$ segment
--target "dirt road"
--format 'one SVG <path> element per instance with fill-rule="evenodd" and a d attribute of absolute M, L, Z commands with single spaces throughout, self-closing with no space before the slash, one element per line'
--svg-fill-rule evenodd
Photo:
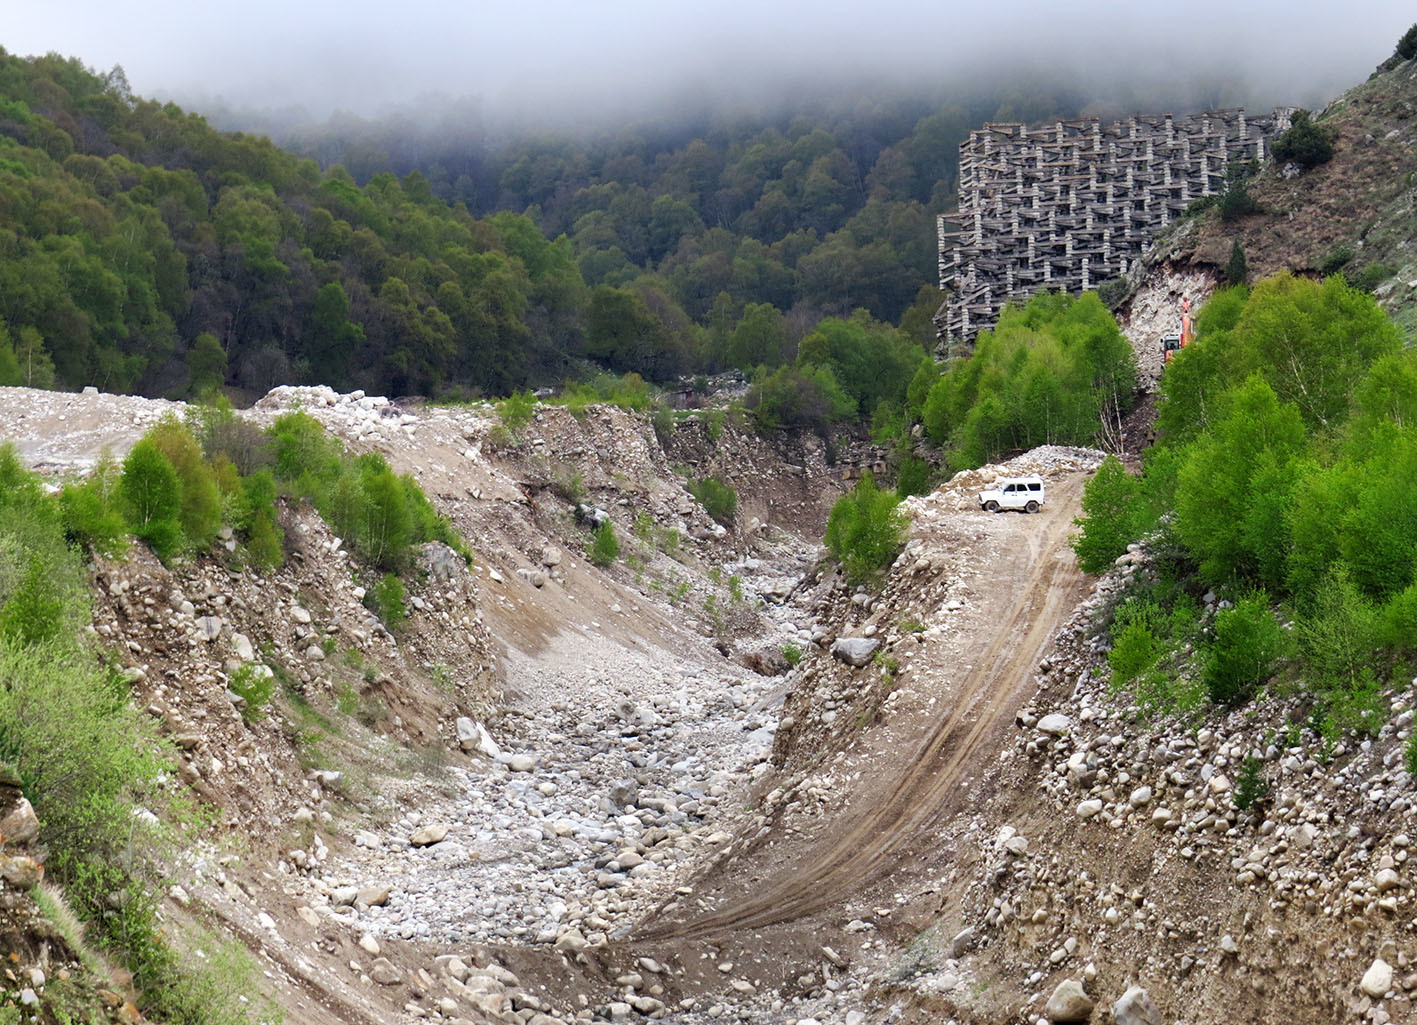
<path fill-rule="evenodd" d="M 1086 584 L 1067 543 L 1080 502 L 1084 475 L 1077 474 L 1050 486 L 1049 503 L 1038 516 L 962 512 L 955 515 L 977 518 L 988 532 L 986 578 L 977 591 L 980 603 L 960 632 L 926 652 L 925 658 L 953 661 L 935 666 L 942 702 L 926 704 L 915 713 L 921 721 L 902 725 L 921 736 L 915 745 L 879 742 L 854 760 L 869 767 L 837 816 L 795 851 L 760 849 L 699 882 L 699 892 L 718 891 L 718 907 L 709 913 L 649 921 L 634 938 L 658 942 L 678 937 L 707 938 L 745 932 L 804 919 L 862 892 L 896 868 L 913 844 L 949 818 L 971 812 L 962 781 L 981 772 L 1013 726 L 1015 715 L 1034 690 L 1033 673 L 1058 629 L 1081 596 Z"/>

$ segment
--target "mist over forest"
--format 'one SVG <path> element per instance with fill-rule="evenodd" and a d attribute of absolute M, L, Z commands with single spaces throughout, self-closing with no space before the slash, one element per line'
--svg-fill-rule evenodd
<path fill-rule="evenodd" d="M 238 12 L 174 11 L 162 3 L 139 3 L 122 24 L 96 3 L 81 22 L 27 9 L 9 30 L 0 73 L 0 134 L 10 138 L 17 243 L 0 263 L 0 278 L 15 283 L 0 308 L 29 383 L 86 384 L 185 397 L 217 384 L 248 396 L 288 380 L 408 394 L 493 394 L 612 372 L 657 382 L 733 369 L 800 399 L 801 417 L 868 419 L 874 397 L 843 392 L 841 352 L 874 352 L 872 364 L 906 378 L 935 345 L 936 214 L 954 206 L 958 146 L 979 123 L 1243 105 L 1320 104 L 1387 54 L 1406 14 L 1393 5 L 1335 28 L 1288 7 L 1237 11 L 1204 1 L 1175 17 L 1118 16 L 1099 3 L 1037 10 L 1030 5 L 858 10 L 726 4 L 715 11 L 666 12 L 633 2 L 602 10 L 551 2 L 517 13 L 385 12 L 360 7 L 274 12 L 260 0 Z M 57 219 L 42 197 L 58 196 L 81 216 Z M 808 379 L 801 353 L 825 354 Z M 117 249 L 141 243 L 143 260 Z"/>

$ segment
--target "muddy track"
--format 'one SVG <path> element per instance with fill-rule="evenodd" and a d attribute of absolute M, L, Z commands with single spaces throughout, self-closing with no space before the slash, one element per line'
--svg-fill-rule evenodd
<path fill-rule="evenodd" d="M 895 783 L 880 798 L 858 803 L 868 806 L 818 839 L 803 861 L 755 885 L 752 895 L 705 915 L 676 921 L 647 922 L 633 938 L 645 940 L 711 936 L 766 927 L 807 917 L 831 906 L 877 881 L 899 862 L 911 842 L 953 815 L 969 812 L 970 805 L 960 784 L 965 777 L 975 774 L 1013 725 L 1016 712 L 1033 692 L 1033 673 L 1055 634 L 1081 597 L 1085 581 L 1066 542 L 1079 509 L 1083 478 L 1079 476 L 1053 487 L 1040 530 L 1030 517 L 1018 535 L 1023 542 L 999 579 L 1010 581 L 1009 600 L 1000 603 L 991 639 L 962 679 L 956 697 L 942 713 L 920 745 L 903 758 Z"/>

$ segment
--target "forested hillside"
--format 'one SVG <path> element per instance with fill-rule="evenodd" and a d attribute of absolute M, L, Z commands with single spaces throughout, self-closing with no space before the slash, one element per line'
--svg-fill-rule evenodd
<path fill-rule="evenodd" d="M 1073 86 L 1035 81 L 1011 88 L 900 92 L 798 99 L 776 110 L 708 111 L 607 129 L 489 139 L 476 108 L 454 107 L 433 128 L 399 116 L 369 122 L 348 116 L 297 128 L 266 122 L 283 145 L 328 167 L 341 163 L 361 182 L 384 170 L 423 172 L 435 193 L 483 215 L 504 209 L 528 213 L 550 237 L 567 235 L 587 284 L 628 285 L 650 272 L 654 282 L 700 324 L 752 302 L 838 315 L 864 307 L 876 318 L 895 323 L 935 273 L 934 214 L 953 206 L 958 145 L 977 123 L 1077 113 L 1085 102 Z M 263 124 L 258 117 L 228 115 L 235 124 Z"/>
<path fill-rule="evenodd" d="M 362 188 L 338 165 L 325 172 L 258 137 L 215 132 L 200 116 L 132 96 L 121 71 L 101 76 L 59 56 L 29 59 L 0 54 L 0 381 L 178 395 L 224 383 L 256 393 L 280 382 L 313 381 L 399 393 L 429 393 L 457 386 L 503 393 L 529 382 L 557 381 L 585 356 L 657 379 L 731 363 L 729 345 L 746 309 L 754 342 L 738 338 L 738 362 L 779 364 L 823 314 L 866 306 L 897 320 L 930 271 L 930 219 L 923 199 L 949 183 L 915 169 L 943 165 L 967 119 L 958 111 L 936 115 L 915 149 L 863 163 L 848 161 L 829 132 L 769 133 L 727 165 L 704 144 L 660 158 L 616 184 L 546 194 L 545 154 L 521 158 L 503 175 L 520 200 L 546 203 L 539 220 L 504 211 L 482 219 L 438 197 L 420 172 L 374 174 Z M 732 216 L 753 218 L 774 246 L 704 223 L 709 207 L 716 225 Z M 893 165 L 898 181 L 875 202 L 863 199 Z M 768 198 L 754 195 L 753 180 L 779 183 Z M 800 305 L 790 323 L 770 312 Z M 660 274 L 641 278 L 636 264 L 659 266 Z M 862 140 L 863 152 L 885 150 L 885 142 Z M 862 274 L 860 259 L 877 261 L 878 273 Z M 541 228 L 574 232 L 551 242 Z"/>
<path fill-rule="evenodd" d="M 200 116 L 131 96 L 120 73 L 102 77 L 57 56 L 30 60 L 0 54 L 0 320 L 0 381 L 165 394 L 194 393 L 224 381 L 257 393 L 279 382 L 313 379 L 344 386 L 369 385 L 396 393 L 425 392 L 455 382 L 502 390 L 565 362 L 579 348 L 587 292 L 565 243 L 551 244 L 527 218 L 509 215 L 480 221 L 434 197 L 420 176 L 380 175 L 362 189 L 338 168 L 326 174 L 261 138 L 217 133 Z"/>

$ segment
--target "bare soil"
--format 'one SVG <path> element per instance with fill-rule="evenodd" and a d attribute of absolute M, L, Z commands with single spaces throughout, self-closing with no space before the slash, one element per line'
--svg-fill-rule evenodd
<path fill-rule="evenodd" d="M 769 835 L 736 856 L 715 865 L 693 884 L 702 911 L 655 916 L 635 931 L 634 940 L 650 949 L 674 945 L 684 966 L 704 965 L 700 952 L 709 948 L 717 960 L 749 960 L 762 984 L 791 987 L 793 977 L 811 970 L 825 941 L 845 951 L 856 946 L 843 930 L 849 919 L 865 918 L 890 931 L 902 897 L 910 900 L 937 890 L 936 879 L 949 868 L 952 852 L 938 849 L 933 841 L 944 821 L 970 815 L 980 796 L 970 785 L 1007 741 L 1019 708 L 1036 693 L 1035 671 L 1055 632 L 1086 588 L 1067 543 L 1082 491 L 1082 473 L 1050 484 L 1049 500 L 1039 515 L 966 511 L 950 513 L 953 540 L 962 540 L 960 528 L 973 531 L 972 544 L 950 546 L 955 567 L 973 564 L 981 570 L 969 589 L 971 608 L 938 634 L 905 640 L 905 698 L 883 721 L 851 737 L 833 775 L 851 780 L 830 813 L 811 820 L 776 821 Z M 936 522 L 917 522 L 914 533 L 925 538 L 940 531 Z M 710 988 L 718 981 L 710 965 L 699 981 Z M 905 926 L 899 939 L 910 940 L 912 928 Z"/>

